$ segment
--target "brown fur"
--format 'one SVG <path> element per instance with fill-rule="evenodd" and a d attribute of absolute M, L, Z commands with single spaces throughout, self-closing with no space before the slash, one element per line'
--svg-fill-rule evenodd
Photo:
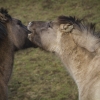
<path fill-rule="evenodd" d="M 57 21 L 47 22 L 41 22 L 41 26 L 37 25 L 38 24 L 38 22 L 32 22 L 28 25 L 28 29 L 33 33 L 29 36 L 31 41 L 36 44 L 40 47 L 47 51 L 54 52 L 59 56 L 62 62 L 74 80 L 78 88 L 79 94 L 79 100 L 100 100 L 100 54 L 100 44 L 99 33 L 95 32 L 95 29 L 94 24 L 86 24 L 81 20 L 74 17 L 60 16 Z M 35 27 L 33 32 L 32 28 Z M 46 24 L 43 24 L 44 23 Z"/>
<path fill-rule="evenodd" d="M 1 8 L 0 11 L 0 100 L 8 100 L 8 93 L 7 95 L 8 84 L 12 71 L 13 67 L 14 55 L 14 51 L 21 49 L 26 48 L 33 46 L 35 47 L 35 45 L 31 43 L 31 42 L 27 37 L 29 32 L 26 27 L 26 26 L 23 25 L 20 20 L 12 18 L 5 9 Z"/>

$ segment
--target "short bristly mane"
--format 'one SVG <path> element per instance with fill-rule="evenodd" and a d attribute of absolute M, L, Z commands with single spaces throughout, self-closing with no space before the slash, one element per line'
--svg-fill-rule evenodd
<path fill-rule="evenodd" d="M 91 52 L 93 52 L 97 50 L 100 46 L 100 33 L 96 32 L 95 29 L 95 24 L 91 23 L 89 23 L 85 21 L 82 19 L 77 19 L 76 17 L 68 16 L 70 17 L 64 16 L 59 16 L 58 19 L 58 23 L 61 24 L 68 24 L 73 25 L 73 29 L 71 33 L 72 33 L 73 39 L 75 43 L 79 45 L 79 46 L 84 48 Z"/>
<path fill-rule="evenodd" d="M 70 17 L 66 16 L 59 16 L 58 19 L 59 24 L 67 24 L 65 23 L 73 24 L 75 28 L 77 28 L 82 31 L 86 30 L 87 31 L 91 34 L 92 34 L 97 37 L 100 38 L 100 34 L 96 32 L 95 31 L 95 23 L 89 23 L 84 21 L 84 19 L 79 19 L 74 16 L 75 17 L 69 16 Z"/>
<path fill-rule="evenodd" d="M 78 24 L 84 19 L 76 19 L 74 15 L 74 17 L 70 16 L 60 16 L 58 17 L 58 21 L 61 25 L 62 24 L 66 23 L 65 24 L 67 23 L 74 24 Z"/>
<path fill-rule="evenodd" d="M 6 17 L 11 18 L 11 17 L 8 13 L 7 9 L 1 8 L 0 11 L 0 13 L 4 14 Z"/>

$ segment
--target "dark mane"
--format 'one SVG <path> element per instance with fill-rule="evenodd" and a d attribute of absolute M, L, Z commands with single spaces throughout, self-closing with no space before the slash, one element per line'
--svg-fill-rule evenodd
<path fill-rule="evenodd" d="M 76 28 L 80 30 L 80 31 L 84 31 L 85 30 L 90 33 L 94 35 L 95 36 L 100 38 L 100 34 L 96 32 L 95 31 L 95 23 L 89 23 L 84 21 L 86 20 L 82 19 L 79 19 L 74 16 L 75 17 L 69 16 L 59 16 L 58 19 L 58 23 L 61 24 L 66 24 L 67 23 L 75 25 L 74 26 L 74 28 Z"/>
<path fill-rule="evenodd" d="M 0 11 L 0 13 L 4 14 L 8 14 L 8 13 L 7 9 L 1 8 Z"/>
<path fill-rule="evenodd" d="M 70 17 L 66 16 L 59 16 L 58 19 L 59 24 L 63 24 L 67 23 L 72 24 L 78 24 L 84 19 L 78 19 L 74 16 L 75 17 L 69 16 Z"/>
<path fill-rule="evenodd" d="M 6 28 L 4 24 L 4 22 L 3 24 L 1 20 L 0 22 L 0 40 L 4 39 L 4 38 L 7 34 Z M 0 13 L 4 15 L 8 18 L 11 18 L 11 16 L 9 15 L 7 10 L 3 8 L 1 8 L 0 11 Z"/>
<path fill-rule="evenodd" d="M 7 9 L 1 8 L 0 11 L 0 13 L 4 14 L 6 17 L 11 18 L 11 17 L 8 13 Z"/>
<path fill-rule="evenodd" d="M 5 27 L 0 21 L 0 40 L 2 40 L 7 34 L 7 32 Z"/>

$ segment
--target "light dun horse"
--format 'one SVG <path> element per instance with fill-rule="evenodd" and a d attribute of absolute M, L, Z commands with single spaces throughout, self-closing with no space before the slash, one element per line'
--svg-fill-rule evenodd
<path fill-rule="evenodd" d="M 7 95 L 8 91 L 7 90 L 8 84 L 12 71 L 13 67 L 14 55 L 14 51 L 21 49 L 27 48 L 33 46 L 35 47 L 35 45 L 31 43 L 31 42 L 28 38 L 28 34 L 29 32 L 26 27 L 26 26 L 22 24 L 20 20 L 13 18 L 8 14 L 7 10 L 6 10 L 2 8 L 0 10 L 0 100 L 8 100 L 8 96 Z"/>
<path fill-rule="evenodd" d="M 95 25 L 93 24 L 86 24 L 81 20 L 77 19 L 74 17 L 60 16 L 57 21 L 48 22 L 42 21 L 34 21 L 29 23 L 28 28 L 32 33 L 29 37 L 32 42 L 36 44 L 40 47 L 47 51 L 54 52 L 58 55 L 66 68 L 67 69 L 77 85 L 79 93 L 79 100 L 100 100 L 100 42 L 99 33 L 98 35 L 95 31 Z"/>

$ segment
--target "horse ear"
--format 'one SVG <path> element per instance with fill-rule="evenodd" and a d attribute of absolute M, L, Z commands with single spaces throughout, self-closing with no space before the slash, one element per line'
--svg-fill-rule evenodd
<path fill-rule="evenodd" d="M 0 21 L 4 23 L 7 22 L 8 19 L 5 15 L 5 14 L 0 13 Z"/>
<path fill-rule="evenodd" d="M 66 33 L 68 33 L 72 31 L 73 27 L 73 25 L 71 24 L 61 24 L 60 27 L 60 31 Z"/>

